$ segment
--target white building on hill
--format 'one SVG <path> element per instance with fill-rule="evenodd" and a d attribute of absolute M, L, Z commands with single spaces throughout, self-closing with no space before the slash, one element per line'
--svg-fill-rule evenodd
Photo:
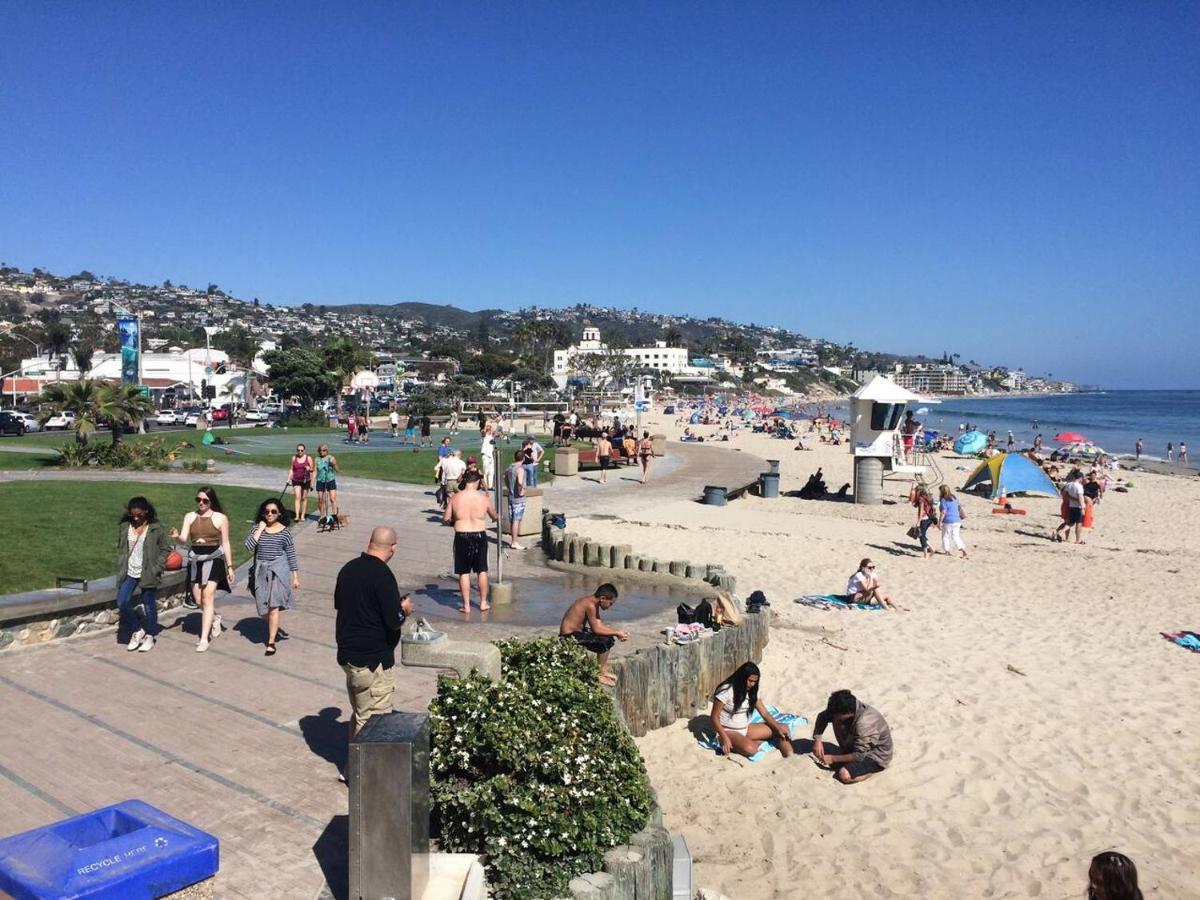
<path fill-rule="evenodd" d="M 554 352 L 554 363 L 553 376 L 561 390 L 572 375 L 579 374 L 577 366 L 578 359 L 589 354 L 602 354 L 610 351 L 601 340 L 600 329 L 585 321 L 582 337 L 579 343 Z M 690 369 L 687 348 L 668 347 L 665 341 L 657 341 L 653 347 L 641 347 L 625 348 L 622 352 L 627 356 L 633 357 L 639 367 L 660 370 L 673 374 L 690 374 Z"/>

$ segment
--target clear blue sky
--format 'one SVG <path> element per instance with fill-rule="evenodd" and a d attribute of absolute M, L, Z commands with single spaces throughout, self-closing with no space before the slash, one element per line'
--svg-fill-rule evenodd
<path fill-rule="evenodd" d="M 276 303 L 420 300 L 471 307 L 595 303 L 771 323 L 871 349 L 961 356 L 1120 387 L 1200 387 L 1194 351 L 1200 315 L 1200 3 L 425 3 L 36 3 L 0 0 L 0 258 L 11 264 L 200 284 Z"/>

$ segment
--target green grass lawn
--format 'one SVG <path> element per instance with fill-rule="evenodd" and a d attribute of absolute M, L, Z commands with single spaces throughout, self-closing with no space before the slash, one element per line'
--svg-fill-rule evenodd
<path fill-rule="evenodd" d="M 165 528 L 181 527 L 184 514 L 194 509 L 195 489 L 203 476 L 197 476 L 197 484 L 118 483 L 85 481 L 49 481 L 0 484 L 0 533 L 5 534 L 5 548 L 0 557 L 0 594 L 53 587 L 56 575 L 95 579 L 115 574 L 117 525 L 129 498 L 140 494 L 152 501 Z M 239 563 L 249 556 L 242 543 L 257 507 L 270 493 L 250 488 L 220 487 L 217 494 L 231 521 L 230 539 L 235 558 Z"/>
<path fill-rule="evenodd" d="M 328 429 L 287 429 L 229 429 L 215 428 L 212 434 L 226 443 L 205 447 L 199 443 L 202 435 L 190 430 L 123 436 L 122 441 L 136 442 L 163 439 L 169 448 L 185 442 L 190 445 L 178 452 L 182 459 L 215 459 L 223 470 L 241 464 L 254 464 L 278 469 L 281 487 L 286 478 L 293 448 L 303 442 L 314 457 L 320 443 L 328 444 L 344 475 L 405 483 L 432 484 L 433 470 L 437 460 L 437 448 L 413 451 L 411 447 L 368 451 L 346 446 L 340 432 Z M 46 453 L 0 453 L 0 469 L 29 469 L 51 464 L 57 457 L 52 451 L 74 440 L 72 432 L 28 435 L 20 439 L 22 448 L 45 448 Z M 462 449 L 464 458 L 478 453 L 479 438 L 473 431 L 457 435 L 455 446 Z M 515 439 L 511 444 L 500 444 L 502 467 L 507 466 L 519 444 Z M 395 442 L 381 429 L 377 429 L 372 443 L 389 447 Z M 553 451 L 552 440 L 545 435 L 537 437 L 550 455 Z M 109 442 L 110 436 L 106 433 L 91 436 L 92 443 Z M 543 468 L 542 481 L 552 480 L 552 474 Z M 261 446 L 264 440 L 279 448 L 266 449 Z M 578 442 L 580 448 L 591 448 L 589 444 Z"/>

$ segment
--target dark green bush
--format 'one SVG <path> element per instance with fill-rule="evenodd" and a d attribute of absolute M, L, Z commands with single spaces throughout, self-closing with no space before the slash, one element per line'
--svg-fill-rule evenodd
<path fill-rule="evenodd" d="M 555 637 L 528 641 L 502 641 L 503 677 L 498 684 L 476 675 L 460 679 L 442 678 L 430 708 L 432 732 L 431 770 L 434 832 L 444 850 L 479 853 L 484 857 L 494 897 L 524 900 L 565 896 L 569 878 L 602 868 L 604 851 L 625 842 L 647 823 L 651 802 L 646 771 L 633 740 L 621 724 L 609 696 L 598 686 L 595 658 L 574 644 Z"/>

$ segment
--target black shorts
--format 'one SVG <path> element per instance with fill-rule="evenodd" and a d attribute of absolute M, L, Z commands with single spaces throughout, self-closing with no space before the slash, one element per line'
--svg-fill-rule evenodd
<path fill-rule="evenodd" d="M 605 470 L 609 469 L 611 457 L 609 456 L 598 456 L 599 464 L 601 470 Z"/>
<path fill-rule="evenodd" d="M 467 533 L 455 533 L 453 549 L 454 555 L 454 574 L 458 575 L 487 572 L 488 568 L 488 541 L 486 532 L 479 532 Z"/>
<path fill-rule="evenodd" d="M 869 759 L 865 759 L 859 762 L 849 762 L 836 767 L 838 769 L 845 768 L 851 778 L 857 778 L 866 775 L 875 774 L 884 771 L 883 767 L 873 760 Z"/>
<path fill-rule="evenodd" d="M 1067 524 L 1072 525 L 1081 524 L 1083 520 L 1083 508 L 1069 507 L 1068 514 Z"/>
<path fill-rule="evenodd" d="M 610 651 L 616 642 L 616 638 L 612 635 L 600 636 L 586 628 L 581 631 L 560 636 L 564 639 L 573 639 L 578 645 L 591 652 L 598 654 Z"/>

